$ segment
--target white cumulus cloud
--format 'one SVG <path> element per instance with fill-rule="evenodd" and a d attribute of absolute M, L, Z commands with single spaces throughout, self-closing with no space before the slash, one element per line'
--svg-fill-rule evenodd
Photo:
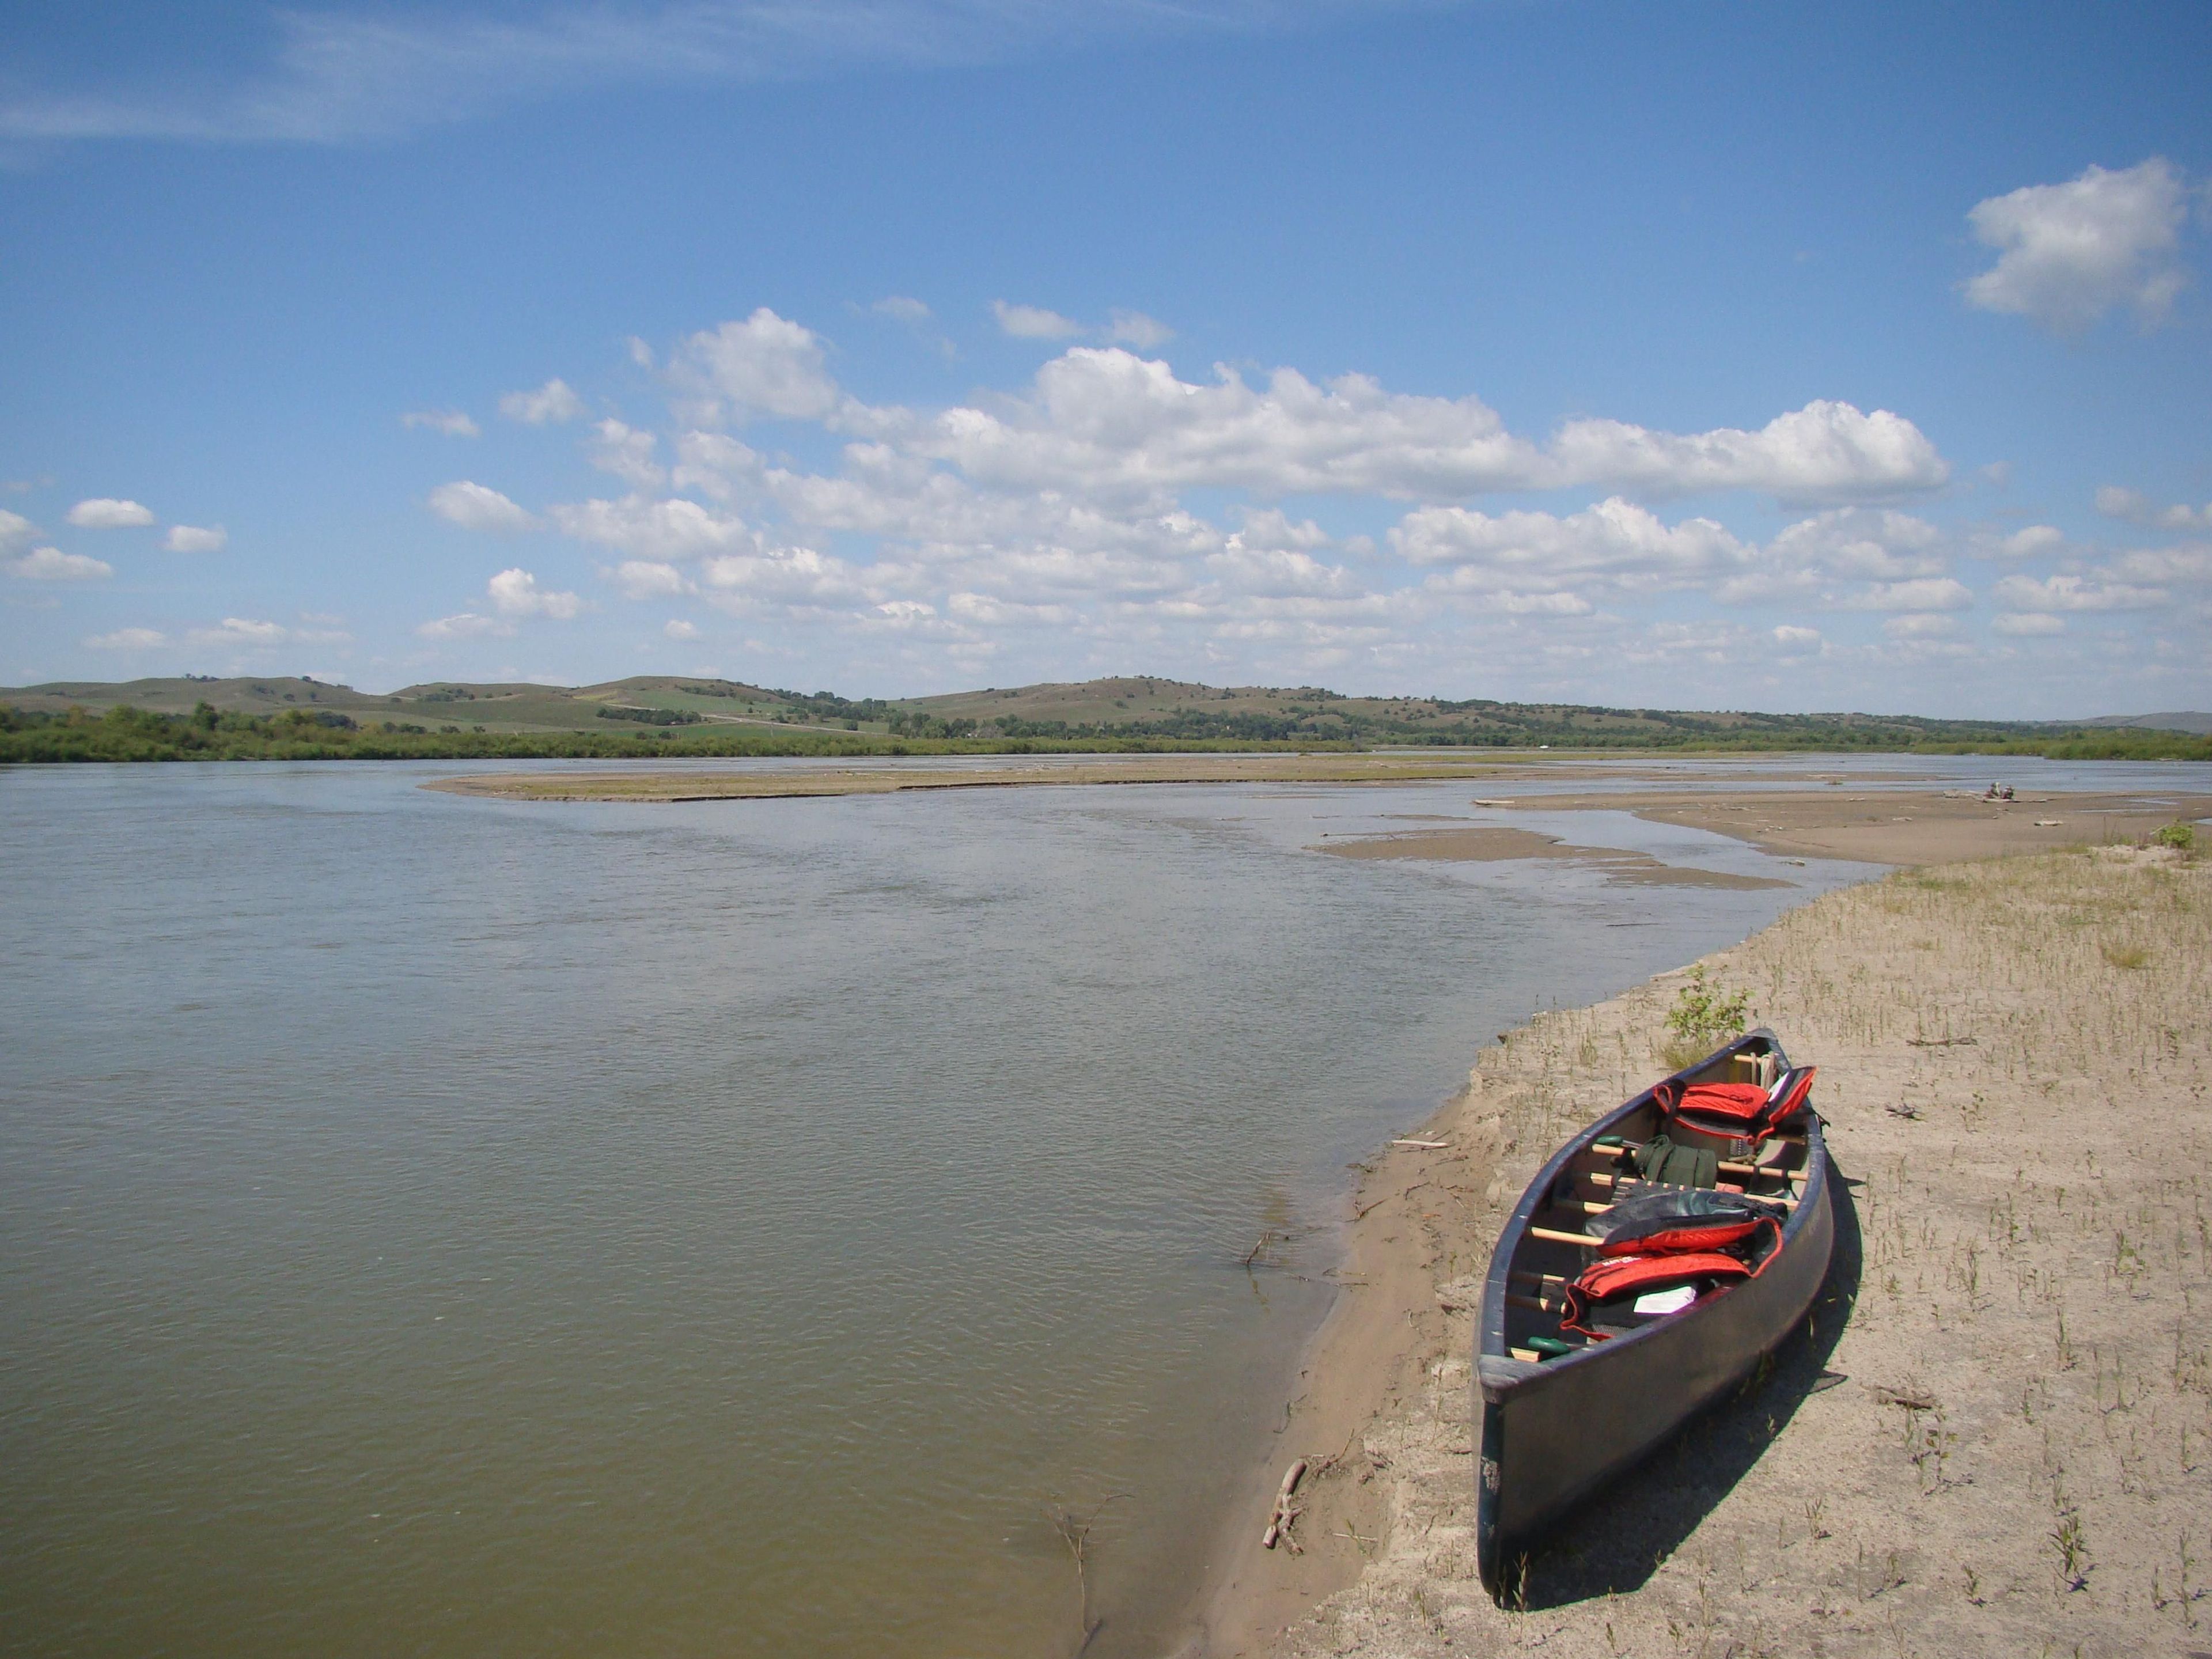
<path fill-rule="evenodd" d="M 167 551 L 192 554 L 221 552 L 228 544 L 228 532 L 220 526 L 200 527 L 179 524 L 171 526 L 164 537 L 163 546 Z"/>
<path fill-rule="evenodd" d="M 4 552 L 35 538 L 39 532 L 35 526 L 28 520 L 10 511 L 0 508 L 0 552 Z"/>
<path fill-rule="evenodd" d="M 598 423 L 591 458 L 593 466 L 614 474 L 638 489 L 656 489 L 667 480 L 667 472 L 653 458 L 657 439 L 653 433 L 631 428 L 619 420 L 610 418 Z"/>
<path fill-rule="evenodd" d="M 1775 418 L 1756 432 L 1724 428 L 1692 435 L 1656 432 L 1613 420 L 1572 421 L 1562 428 L 1553 446 L 1553 462 L 1561 482 L 1636 488 L 1662 495 L 1749 489 L 1793 501 L 1881 498 L 1932 489 L 1948 481 L 1950 467 L 1912 422 L 1884 410 L 1865 414 L 1850 403 L 1819 400 Z"/>
<path fill-rule="evenodd" d="M 1182 382 L 1165 363 L 1114 348 L 1073 348 L 1040 369 L 1030 393 L 993 409 L 948 409 L 902 443 L 909 451 L 953 465 L 978 483 L 1002 489 L 1057 489 L 1091 495 L 1156 495 L 1189 487 L 1244 488 L 1266 495 L 1340 492 L 1444 501 L 1489 491 L 1575 487 L 1622 488 L 1661 494 L 1754 489 L 1793 501 L 1879 497 L 1935 488 L 1950 470 L 1924 434 L 1902 416 L 1824 400 L 1778 417 L 1761 430 L 1674 434 L 1603 419 L 1569 422 L 1547 447 L 1508 432 L 1496 413 L 1474 396 L 1454 399 L 1388 392 L 1370 377 L 1348 374 L 1321 386 L 1291 368 L 1277 369 L 1262 389 L 1222 366 L 1212 385 Z"/>
<path fill-rule="evenodd" d="M 1894 510 L 1851 507 L 1828 510 L 1785 526 L 1741 573 L 1729 577 L 1715 590 L 1716 597 L 1727 603 L 1753 603 L 1783 599 L 1838 598 L 1842 583 L 1941 576 L 1946 570 L 1943 532 L 1925 520 Z"/>
<path fill-rule="evenodd" d="M 575 618 L 584 608 L 580 599 L 575 592 L 540 590 L 534 574 L 520 568 L 510 568 L 494 575 L 487 584 L 487 595 L 498 612 L 505 616 L 538 616 L 564 620 Z"/>
<path fill-rule="evenodd" d="M 765 308 L 680 340 L 658 368 L 670 400 L 665 425 L 596 418 L 583 452 L 628 493 L 545 506 L 544 524 L 599 551 L 599 576 L 628 600 L 669 609 L 699 601 L 790 639 L 840 640 L 878 660 L 964 675 L 995 651 L 1001 665 L 1053 638 L 1102 668 L 1136 653 L 1186 653 L 1238 674 L 1298 679 L 1361 664 L 1394 676 L 1446 671 L 1501 644 L 1564 675 L 1571 660 L 1632 668 L 1632 638 L 1657 662 L 1844 664 L 1867 654 L 1771 627 L 1808 611 L 1872 609 L 1894 618 L 1942 615 L 1973 604 L 1949 563 L 1984 543 L 1882 501 L 1936 487 L 1951 471 L 1931 441 L 1902 415 L 1819 400 L 1753 427 L 1681 433 L 1595 418 L 1523 436 L 1479 398 L 1401 394 L 1360 374 L 1316 381 L 1287 367 L 1261 376 L 1224 367 L 1193 380 L 1133 347 L 1148 326 L 1128 313 L 1053 356 L 1023 383 L 936 410 L 866 404 L 836 385 L 828 344 L 811 329 Z M 1662 516 L 1660 497 L 1747 491 L 1813 507 L 1763 544 L 1711 515 Z M 1772 606 L 1756 629 L 1707 618 L 1662 648 L 1638 600 L 1662 592 Z M 434 639 L 508 633 L 554 600 L 533 582 L 422 626 Z M 471 522 L 519 529 L 538 520 L 480 484 L 437 503 Z M 1917 623 L 1893 629 L 1893 660 L 1923 663 L 1968 647 Z M 1479 511 L 1488 492 L 1577 491 L 1571 507 Z M 738 422 L 770 418 L 811 423 L 799 439 L 749 445 Z M 917 328 L 933 321 L 917 304 L 854 307 Z M 1394 530 L 1371 523 L 1386 501 L 1403 502 Z"/>
<path fill-rule="evenodd" d="M 691 584 L 680 570 L 672 564 L 646 560 L 629 560 L 622 562 L 611 574 L 626 598 L 636 600 L 678 596 L 689 591 Z"/>
<path fill-rule="evenodd" d="M 156 522 L 155 515 L 149 508 L 134 501 L 112 498 L 94 498 L 80 501 L 70 508 L 66 515 L 69 523 L 78 527 L 103 529 L 150 526 Z"/>
<path fill-rule="evenodd" d="M 758 545 L 760 538 L 739 517 L 716 512 L 682 498 L 655 501 L 635 494 L 618 501 L 595 499 L 548 509 L 554 524 L 565 534 L 653 562 L 680 562 Z"/>
<path fill-rule="evenodd" d="M 82 554 L 66 553 L 52 546 L 40 546 L 18 557 L 6 561 L 4 567 L 11 576 L 26 580 L 46 581 L 77 581 L 101 580 L 112 576 L 112 568 L 103 561 Z"/>
<path fill-rule="evenodd" d="M 766 547 L 757 552 L 723 556 L 706 560 L 701 569 L 707 596 L 739 601 L 759 600 L 812 607 L 848 605 L 872 599 L 867 586 L 851 566 L 836 557 L 805 547 Z"/>
<path fill-rule="evenodd" d="M 1991 623 L 1992 630 L 2000 635 L 2016 637 L 2049 636 L 2065 632 L 2065 623 L 2061 617 L 2047 613 L 2027 612 L 2007 612 L 1996 616 Z"/>
<path fill-rule="evenodd" d="M 679 618 L 668 620 L 664 625 L 663 632 L 668 639 L 681 641 L 696 641 L 700 636 L 700 631 L 695 623 L 688 620 Z"/>
<path fill-rule="evenodd" d="M 531 528 L 538 522 L 533 515 L 500 491 L 463 479 L 442 485 L 431 491 L 426 502 L 433 513 L 461 528 L 480 532 L 510 532 Z"/>
<path fill-rule="evenodd" d="M 530 425 L 559 424 L 581 417 L 586 412 L 581 398 L 562 380 L 555 377 L 534 391 L 515 391 L 503 395 L 499 401 L 500 412 L 507 418 Z"/>
<path fill-rule="evenodd" d="M 2187 216 L 2189 191 L 2181 173 L 2162 157 L 2154 157 L 2130 168 L 2113 172 L 2094 165 L 2066 183 L 2027 186 L 1980 202 L 1967 216 L 1978 240 L 2000 252 L 1996 264 L 1964 285 L 1970 303 L 1990 311 L 2023 315 L 2062 331 L 2081 329 L 2118 306 L 2131 307 L 2146 327 L 2161 320 L 2188 278 L 2177 257 L 2179 234 Z"/>
<path fill-rule="evenodd" d="M 1601 574 L 1631 588 L 1672 586 L 1742 568 L 1753 551 L 1714 520 L 1697 517 L 1669 527 L 1649 509 L 1612 497 L 1583 512 L 1563 517 L 1540 512 L 1517 511 L 1494 516 L 1461 507 L 1424 507 L 1409 514 L 1389 535 L 1393 549 L 1415 567 L 1445 564 L 1479 568 L 1504 586 L 1540 589 L 1570 585 L 1580 578 Z"/>
<path fill-rule="evenodd" d="M 1997 550 L 2004 556 L 2021 559 L 2048 556 L 2063 550 L 2065 545 L 2065 535 L 2055 526 L 2038 525 L 2027 526 L 2006 537 L 1997 544 Z"/>
<path fill-rule="evenodd" d="M 709 421 L 722 418 L 726 411 L 739 418 L 824 419 L 837 410 L 841 395 L 826 371 L 822 342 L 811 331 L 762 306 L 743 321 L 726 321 L 714 330 L 695 333 L 684 342 L 680 357 L 672 366 L 678 377 L 702 396 L 702 418 Z"/>
<path fill-rule="evenodd" d="M 90 636 L 84 641 L 85 645 L 94 649 L 116 651 L 141 651 L 161 647 L 167 643 L 167 635 L 159 630 L 143 627 L 126 627 L 109 633 Z"/>

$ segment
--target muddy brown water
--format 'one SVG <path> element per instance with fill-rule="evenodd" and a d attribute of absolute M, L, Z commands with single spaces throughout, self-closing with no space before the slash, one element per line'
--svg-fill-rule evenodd
<path fill-rule="evenodd" d="M 422 792 L 447 766 L 272 766 L 23 769 L 0 776 L 7 1066 L 0 1076 L 0 1648 L 78 1654 L 955 1654 L 1073 1652 L 1085 1615 L 1053 1512 L 1085 1518 L 1092 1655 L 1141 1655 L 1171 1639 L 1232 1468 L 1267 1434 L 1291 1357 L 1324 1311 L 1346 1160 L 1428 1115 L 1492 1034 L 1540 1005 L 1594 999 L 1746 934 L 1853 866 L 1791 867 L 1717 836 L 1583 813 L 1575 839 L 1789 886 L 1740 890 L 1620 884 L 1574 861 L 1358 862 L 1310 853 L 1318 839 L 1475 815 L 1464 785 L 1025 790 L 673 805 L 531 805 Z M 1286 1233 L 1249 1273 L 1237 1263 L 1267 1231 Z"/>

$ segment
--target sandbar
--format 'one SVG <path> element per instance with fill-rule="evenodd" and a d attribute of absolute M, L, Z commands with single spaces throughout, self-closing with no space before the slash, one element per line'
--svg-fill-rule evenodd
<path fill-rule="evenodd" d="M 1454 753 L 1435 757 L 1396 752 L 1224 756 L 1177 754 L 986 767 L 828 766 L 672 773 L 579 770 L 551 774 L 488 773 L 437 780 L 422 787 L 458 794 L 526 801 L 661 803 L 834 797 L 950 789 L 1224 783 L 1290 783 L 1368 786 L 1463 781 L 1475 790 L 1468 806 L 1483 811 L 1628 811 L 1650 821 L 1722 833 L 1783 857 L 1826 858 L 1899 866 L 1984 858 L 2136 837 L 2171 821 L 2212 817 L 2212 792 L 2032 791 L 2004 802 L 1959 788 L 1873 787 L 1864 779 L 1807 787 L 1745 790 L 1761 775 L 1736 764 L 1698 774 L 1693 763 L 1674 763 L 1662 774 L 1629 767 L 1601 769 Z M 1504 837 L 1481 826 L 1402 836 L 1399 850 L 1324 849 L 1346 857 L 1465 858 L 1545 857 L 1613 862 L 1615 878 L 1735 886 L 1760 879 L 1634 865 L 1643 856 L 1612 848 L 1577 848 L 1522 830 Z M 1651 787 L 1515 794 L 1500 786 L 1566 776 L 1581 782 L 1607 777 Z"/>
<path fill-rule="evenodd" d="M 1502 827 L 1476 827 L 1346 838 L 1311 849 L 1354 860 L 1495 862 L 1533 859 L 1562 860 L 1595 869 L 1613 883 L 1734 889 L 1775 888 L 1793 885 L 1788 881 L 1667 864 L 1647 854 L 1622 848 L 1582 846 L 1528 830 Z"/>
<path fill-rule="evenodd" d="M 1545 811 L 1626 811 L 1649 821 L 1713 831 L 1748 842 L 1771 854 L 1904 866 L 2000 856 L 2133 838 L 2176 820 L 2212 817 L 2212 793 L 2023 791 L 2012 801 L 1994 801 L 1974 791 L 1929 788 L 1876 790 L 1845 786 L 1745 793 L 1674 787 L 1625 792 L 1527 796 L 1513 801 L 1519 809 Z"/>

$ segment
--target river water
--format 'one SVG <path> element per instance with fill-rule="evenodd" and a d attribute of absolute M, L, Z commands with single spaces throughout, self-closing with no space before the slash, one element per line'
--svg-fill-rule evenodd
<path fill-rule="evenodd" d="M 425 779 L 475 768 L 325 764 L 22 769 L 0 776 L 6 1064 L 0 1086 L 0 1650 L 95 1655 L 1060 1655 L 1080 1643 L 1077 1576 L 1049 1515 L 1097 1516 L 1085 1560 L 1096 1656 L 1153 1653 L 1171 1639 L 1236 1468 L 1265 1437 L 1296 1349 L 1322 1314 L 1349 1160 L 1420 1120 L 1460 1082 L 1480 1045 L 1539 1005 L 1589 1000 L 1744 935 L 1856 867 L 1788 865 L 1702 833 L 1584 813 L 1573 838 L 1793 884 L 1752 890 L 1616 885 L 1577 865 L 1363 863 L 1316 855 L 1321 838 L 1470 814 L 1468 786 L 1055 788 L 669 805 L 514 804 L 422 792 Z M 1291 1234 L 1262 1273 L 1237 1265 L 1266 1230 Z"/>

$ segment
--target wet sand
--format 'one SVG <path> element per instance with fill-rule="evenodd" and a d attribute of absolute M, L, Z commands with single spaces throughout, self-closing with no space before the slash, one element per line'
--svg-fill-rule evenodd
<path fill-rule="evenodd" d="M 1348 859 L 1492 862 L 1532 859 L 1559 860 L 1595 868 L 1613 882 L 1632 884 L 1693 886 L 1742 890 L 1791 886 L 1787 881 L 1666 864 L 1647 854 L 1620 848 L 1579 846 L 1522 829 L 1480 827 L 1346 838 L 1311 849 Z"/>
<path fill-rule="evenodd" d="M 2202 1320 L 2212 1291 L 2206 1203 L 2212 1199 L 2212 863 L 2111 847 L 1914 871 L 1824 896 L 1704 964 L 1821 1075 L 1817 1096 L 1851 1201 L 1839 1208 L 1838 1265 L 1808 1326 L 1785 1345 L 1767 1382 L 1718 1409 L 1565 1525 L 1533 1565 L 1522 1607 L 1497 1608 L 1475 1579 L 1471 1340 L 1491 1245 L 1522 1188 L 1567 1133 L 1660 1074 L 1655 1050 L 1680 972 L 1595 1007 L 1544 1015 L 1487 1048 L 1465 1091 L 1410 1139 L 1371 1160 L 1353 1200 L 1344 1295 L 1306 1357 L 1285 1424 L 1214 1563 L 1206 1626 L 1191 1651 L 1217 1656 L 1431 1656 L 1526 1648 L 1565 1654 L 2128 1653 L 2212 1649 L 2212 1345 Z M 1310 1459 L 1290 1549 L 1259 1547 L 1283 1470 Z M 1929 844 L 1901 830 L 1859 854 L 1905 863 Z"/>
<path fill-rule="evenodd" d="M 1752 794 L 1671 788 L 1626 793 L 1527 796 L 1511 803 L 1524 811 L 1625 810 L 1649 821 L 1713 831 L 1747 841 L 1775 855 L 1843 859 L 1875 864 L 1915 865 L 2000 856 L 2133 838 L 2177 819 L 2212 817 L 2212 793 L 2189 793 L 2038 791 L 2004 803 L 1963 790 L 1869 790 L 1832 787 Z"/>

